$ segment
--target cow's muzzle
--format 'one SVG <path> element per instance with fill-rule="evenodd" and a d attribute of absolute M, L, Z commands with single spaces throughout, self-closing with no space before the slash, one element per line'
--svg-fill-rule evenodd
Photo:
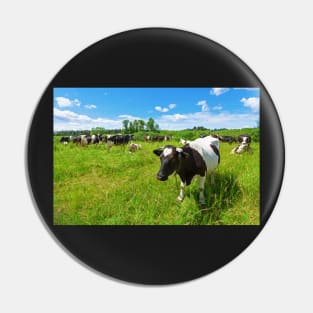
<path fill-rule="evenodd" d="M 166 181 L 168 178 L 168 176 L 163 175 L 159 173 L 157 175 L 157 179 L 161 181 Z"/>

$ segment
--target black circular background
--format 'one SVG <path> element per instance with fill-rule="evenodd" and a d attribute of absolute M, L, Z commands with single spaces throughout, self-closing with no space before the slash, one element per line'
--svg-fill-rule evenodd
<path fill-rule="evenodd" d="M 223 266 L 243 251 L 260 232 L 270 215 L 276 202 L 282 182 L 284 167 L 284 144 L 281 126 L 277 113 L 268 93 L 258 78 L 237 56 L 218 44 L 201 36 L 179 30 L 159 28 L 148 28 L 121 33 L 100 41 L 81 52 L 62 68 L 46 89 L 35 112 L 29 133 L 28 150 L 28 163 L 29 179 L 35 200 L 46 223 L 56 237 L 71 253 L 89 266 L 101 272 L 126 281 L 148 284 L 167 284 L 190 280 L 211 272 Z M 259 226 L 53 226 L 53 143 L 51 139 L 53 135 L 53 87 L 260 87 L 261 165 L 261 217 Z"/>

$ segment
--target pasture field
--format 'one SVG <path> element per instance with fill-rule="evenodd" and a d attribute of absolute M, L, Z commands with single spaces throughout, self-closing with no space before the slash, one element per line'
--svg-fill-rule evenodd
<path fill-rule="evenodd" d="M 71 143 L 67 145 L 59 144 L 59 136 L 54 136 L 53 196 L 53 213 L 55 225 L 259 225 L 260 207 L 260 148 L 258 142 L 251 142 L 252 153 L 231 156 L 230 152 L 237 144 L 220 143 L 221 161 L 215 175 L 215 184 L 211 186 L 208 178 L 205 186 L 206 206 L 200 208 L 198 204 L 199 193 L 197 179 L 194 179 L 191 185 L 185 189 L 185 200 L 181 203 L 176 200 L 179 193 L 180 178 L 173 175 L 165 182 L 157 181 L 156 176 L 160 166 L 160 159 L 151 151 L 166 144 L 181 146 L 176 139 L 167 143 L 150 142 L 137 142 L 142 144 L 142 149 L 131 154 L 125 146 L 114 146 L 108 152 L 103 144 L 97 146 L 91 145 L 84 147 Z"/>

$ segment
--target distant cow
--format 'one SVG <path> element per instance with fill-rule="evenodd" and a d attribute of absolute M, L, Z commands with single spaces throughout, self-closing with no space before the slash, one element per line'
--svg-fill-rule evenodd
<path fill-rule="evenodd" d="M 129 150 L 130 152 L 134 152 L 140 149 L 141 149 L 142 145 L 141 147 L 141 144 L 139 144 L 131 143 L 129 146 Z"/>
<path fill-rule="evenodd" d="M 169 145 L 159 149 L 154 150 L 153 152 L 160 157 L 161 165 L 159 172 L 157 174 L 157 179 L 161 181 L 167 180 L 169 175 L 175 172 L 179 175 L 181 179 L 180 192 L 178 198 L 179 201 L 183 201 L 184 197 L 184 187 L 190 185 L 192 180 L 195 175 L 200 175 L 199 186 L 200 193 L 199 200 L 201 204 L 205 204 L 204 191 L 204 187 L 206 175 L 211 175 L 211 185 L 214 181 L 214 172 L 220 162 L 219 143 L 219 139 L 208 136 L 204 138 L 199 138 L 182 147 L 177 147 Z"/>
<path fill-rule="evenodd" d="M 78 136 L 74 136 L 72 140 L 74 142 L 72 143 L 80 144 L 81 142 L 81 137 L 79 134 Z"/>
<path fill-rule="evenodd" d="M 190 143 L 192 141 L 186 140 L 181 138 L 179 142 L 181 144 L 185 145 Z"/>
<path fill-rule="evenodd" d="M 151 141 L 152 137 L 151 139 L 151 136 L 147 135 L 148 136 L 144 136 L 144 141 L 146 142 Z"/>
<path fill-rule="evenodd" d="M 93 134 L 91 137 L 91 142 L 89 143 L 95 144 L 99 144 L 101 139 L 101 135 L 97 134 Z"/>
<path fill-rule="evenodd" d="M 133 135 L 129 134 L 121 135 L 120 134 L 116 135 L 108 136 L 107 141 L 107 149 L 109 149 L 114 145 L 124 145 L 128 144 L 132 139 L 133 141 Z"/>
<path fill-rule="evenodd" d="M 63 136 L 62 138 L 61 136 L 60 143 L 64 144 L 68 144 L 72 139 L 72 136 Z"/>
<path fill-rule="evenodd" d="M 232 149 L 231 154 L 240 154 L 246 152 L 250 152 L 251 150 L 250 144 L 251 142 L 251 136 L 246 134 L 238 136 L 238 140 L 239 144 L 236 148 Z"/>
<path fill-rule="evenodd" d="M 230 144 L 234 142 L 236 142 L 236 138 L 232 136 L 218 136 L 218 139 L 223 142 L 228 142 Z"/>
<path fill-rule="evenodd" d="M 154 141 L 161 142 L 165 140 L 165 136 L 157 135 L 154 136 L 153 135 L 151 140 Z"/>
<path fill-rule="evenodd" d="M 80 142 L 81 146 L 85 146 L 91 143 L 91 139 L 92 140 L 90 135 L 84 135 L 86 134 L 82 135 L 81 134 Z"/>

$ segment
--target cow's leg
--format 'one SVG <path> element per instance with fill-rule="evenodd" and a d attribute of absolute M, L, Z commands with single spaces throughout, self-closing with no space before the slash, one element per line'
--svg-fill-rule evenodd
<path fill-rule="evenodd" d="M 183 181 L 181 181 L 180 188 L 180 192 L 178 197 L 177 198 L 178 201 L 182 202 L 184 198 L 184 189 L 186 185 Z"/>
<path fill-rule="evenodd" d="M 205 204 L 204 189 L 205 182 L 206 176 L 200 176 L 199 181 L 199 193 L 200 191 L 199 198 L 199 203 L 201 204 Z"/>
<path fill-rule="evenodd" d="M 211 185 L 214 185 L 215 181 L 215 177 L 214 176 L 215 172 L 213 171 L 210 175 L 210 181 Z"/>

